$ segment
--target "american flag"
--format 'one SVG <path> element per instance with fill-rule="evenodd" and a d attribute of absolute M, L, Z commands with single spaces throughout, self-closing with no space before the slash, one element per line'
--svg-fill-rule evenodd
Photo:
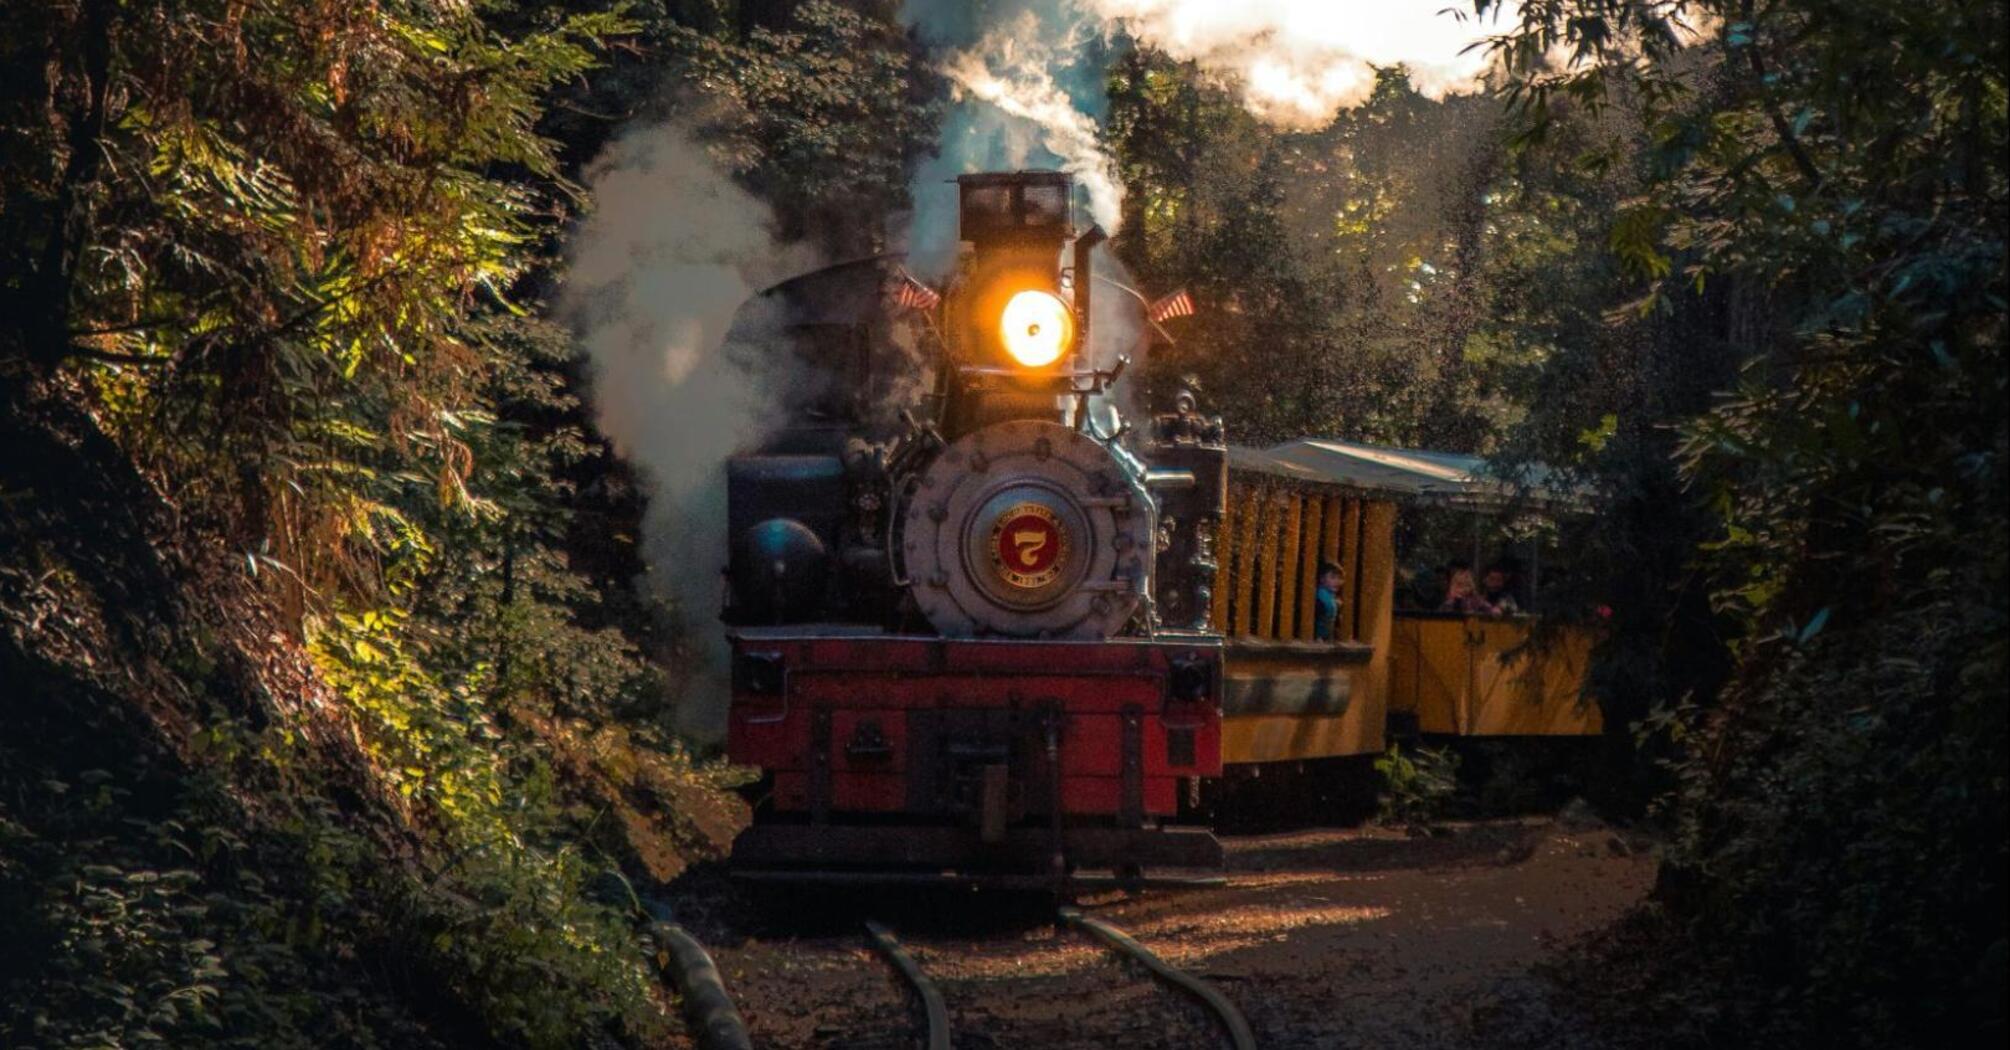
<path fill-rule="evenodd" d="M 1187 291 L 1183 289 L 1152 302 L 1147 309 L 1147 315 L 1152 322 L 1157 323 L 1174 318 L 1192 316 L 1196 311 L 1195 304 Z"/>
<path fill-rule="evenodd" d="M 933 309 L 940 301 L 940 295 L 933 289 L 910 276 L 903 274 L 894 295 L 896 303 L 903 308 L 924 311 Z"/>

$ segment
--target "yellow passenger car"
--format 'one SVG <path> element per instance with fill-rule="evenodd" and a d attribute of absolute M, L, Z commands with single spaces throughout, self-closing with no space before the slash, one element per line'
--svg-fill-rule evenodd
<path fill-rule="evenodd" d="M 1400 508 L 1427 507 L 1479 516 L 1497 516 L 1513 505 L 1581 513 L 1583 503 L 1566 493 L 1513 487 L 1487 477 L 1479 457 L 1305 438 L 1269 449 L 1231 449 L 1228 513 L 1217 540 L 1212 620 L 1228 639 L 1223 710 L 1223 759 L 1227 764 L 1254 765 L 1381 753 L 1393 730 L 1454 737 L 1595 736 L 1603 730 L 1598 705 L 1582 694 L 1592 637 L 1584 627 L 1546 626 L 1534 616 L 1482 616 L 1398 608 L 1396 525 Z M 1330 640 L 1315 639 L 1317 571 L 1326 562 L 1339 566 L 1338 612 Z"/>

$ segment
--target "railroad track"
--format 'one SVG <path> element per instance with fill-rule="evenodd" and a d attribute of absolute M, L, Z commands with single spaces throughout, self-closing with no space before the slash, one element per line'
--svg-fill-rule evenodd
<path fill-rule="evenodd" d="M 1209 1011 L 1233 1050 L 1255 1050 L 1253 1031 L 1237 1007 L 1219 991 L 1199 978 L 1179 970 L 1110 923 L 1068 907 L 1059 910 L 1060 924 L 1077 929 L 1142 966 L 1157 980 L 1194 999 Z M 869 919 L 865 926 L 874 945 L 897 970 L 922 1005 L 926 1050 L 951 1050 L 953 1045 L 946 999 L 888 927 Z"/>

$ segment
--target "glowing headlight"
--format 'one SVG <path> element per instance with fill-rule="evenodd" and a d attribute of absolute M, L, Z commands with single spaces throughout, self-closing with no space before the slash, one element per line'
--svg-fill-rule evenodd
<path fill-rule="evenodd" d="M 1005 348 L 1019 364 L 1033 369 L 1050 365 L 1062 356 L 1071 342 L 1073 321 L 1069 308 L 1055 295 L 1044 291 L 1029 290 L 1015 293 L 1006 305 L 1000 318 Z"/>

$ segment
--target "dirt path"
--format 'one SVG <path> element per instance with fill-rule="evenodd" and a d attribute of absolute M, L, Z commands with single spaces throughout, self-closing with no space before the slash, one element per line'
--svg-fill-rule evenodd
<path fill-rule="evenodd" d="M 1088 898 L 1084 909 L 1113 921 L 1174 964 L 1209 978 L 1243 1008 L 1265 1048 L 1550 1046 L 1568 1032 L 1580 1046 L 1598 1045 L 1546 1004 L 1547 986 L 1530 968 L 1565 944 L 1616 918 L 1645 894 L 1654 877 L 1654 858 L 1606 829 L 1570 830 L 1546 820 L 1458 826 L 1426 839 L 1380 829 L 1323 830 L 1228 840 L 1231 880 L 1222 888 Z M 724 927 L 713 951 L 761 1046 L 778 1049 L 913 1047 L 914 1010 L 890 970 L 855 931 L 858 911 L 871 909 L 892 924 L 949 1001 L 958 1048 L 1106 1048 L 1152 1050 L 1226 1045 L 1205 1014 L 1076 932 L 1055 930 L 1042 904 L 971 894 L 909 894 L 873 900 L 795 900 L 817 925 L 784 916 L 761 921 L 755 935 Z"/>

